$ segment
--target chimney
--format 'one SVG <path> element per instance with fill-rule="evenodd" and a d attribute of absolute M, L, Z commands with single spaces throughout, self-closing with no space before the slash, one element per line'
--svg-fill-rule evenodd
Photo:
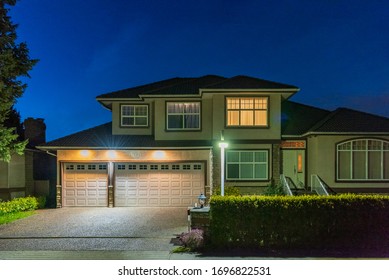
<path fill-rule="evenodd" d="M 46 126 L 43 118 L 37 118 L 35 119 L 30 117 L 26 119 L 25 118 L 24 125 L 25 130 L 24 133 L 25 139 L 29 139 L 29 146 L 35 146 L 46 142 Z"/>

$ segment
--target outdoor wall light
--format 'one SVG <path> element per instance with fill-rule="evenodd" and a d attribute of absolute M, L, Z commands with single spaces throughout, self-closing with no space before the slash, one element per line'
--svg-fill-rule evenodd
<path fill-rule="evenodd" d="M 108 158 L 112 159 L 116 158 L 116 152 L 112 150 L 108 150 L 110 151 L 107 151 L 107 154 Z"/>
<path fill-rule="evenodd" d="M 166 155 L 164 151 L 157 150 L 159 151 L 155 151 L 153 154 L 153 158 L 156 159 L 164 159 Z"/>
<path fill-rule="evenodd" d="M 89 155 L 89 151 L 87 150 L 81 150 L 80 152 L 81 156 L 86 157 Z"/>
<path fill-rule="evenodd" d="M 198 197 L 198 201 L 201 209 L 202 208 L 203 208 L 205 204 L 206 198 L 206 197 L 202 192 Z"/>

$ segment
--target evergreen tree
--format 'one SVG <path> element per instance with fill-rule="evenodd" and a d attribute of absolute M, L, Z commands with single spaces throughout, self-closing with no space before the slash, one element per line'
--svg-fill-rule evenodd
<path fill-rule="evenodd" d="M 16 30 L 17 25 L 12 23 L 10 16 L 8 15 L 9 9 L 5 6 L 14 6 L 17 0 L 0 0 L 0 160 L 8 162 L 11 158 L 12 153 L 22 154 L 27 143 L 26 141 L 19 141 L 16 127 L 9 127 L 6 125 L 13 122 L 9 120 L 12 115 L 13 106 L 16 102 L 17 98 L 21 97 L 25 90 L 27 85 L 19 79 L 22 77 L 29 77 L 28 73 L 38 61 L 34 59 L 30 59 L 28 47 L 24 42 L 20 43 L 16 42 L 17 38 Z"/>

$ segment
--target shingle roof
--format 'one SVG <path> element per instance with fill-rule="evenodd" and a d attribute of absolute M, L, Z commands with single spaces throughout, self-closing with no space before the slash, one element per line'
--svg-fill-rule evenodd
<path fill-rule="evenodd" d="M 171 147 L 207 147 L 212 146 L 211 141 L 199 140 L 156 141 L 152 135 L 112 135 L 112 122 L 104 124 L 69 135 L 46 143 L 39 146 L 42 149 L 51 149 L 55 150 L 59 147 L 64 148 L 98 148 L 105 149 L 136 148 Z"/>
<path fill-rule="evenodd" d="M 207 86 L 207 88 L 218 89 L 274 89 L 287 89 L 298 90 L 298 87 L 271 81 L 242 75 L 239 75 L 222 81 L 213 85 Z"/>
<path fill-rule="evenodd" d="M 246 76 L 237 76 L 230 78 L 214 75 L 207 75 L 202 77 L 192 78 L 174 78 L 160 81 L 153 83 L 104 94 L 98 96 L 97 99 L 126 98 L 137 98 L 141 95 L 184 95 L 199 94 L 199 89 L 287 89 L 296 91 L 298 88 L 294 86 Z"/>
<path fill-rule="evenodd" d="M 311 132 L 326 132 L 343 133 L 347 132 L 352 133 L 389 133 L 389 118 L 384 117 L 363 112 L 346 108 L 338 108 L 310 129 Z"/>
<path fill-rule="evenodd" d="M 311 128 L 318 122 L 330 114 L 330 111 L 314 107 L 290 101 L 283 101 L 282 104 L 282 113 L 281 117 L 282 125 L 281 124 L 282 135 L 301 135 L 307 132 Z"/>

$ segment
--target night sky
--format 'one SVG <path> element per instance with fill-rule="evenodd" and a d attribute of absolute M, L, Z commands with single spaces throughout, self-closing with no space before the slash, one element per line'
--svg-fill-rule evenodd
<path fill-rule="evenodd" d="M 298 86 L 301 90 L 291 100 L 332 110 L 338 107 L 347 107 L 389 117 L 389 1 L 333 0 L 290 0 L 280 1 L 242 0 L 230 1 L 198 0 L 192 1 L 102 0 L 21 0 L 11 10 L 12 21 L 19 24 L 17 31 L 20 40 L 28 43 L 31 58 L 41 59 L 27 78 L 28 88 L 16 107 L 23 119 L 29 117 L 44 118 L 47 125 L 47 139 L 51 140 L 110 121 L 111 114 L 94 99 L 97 95 L 173 77 L 194 77 L 210 74 L 225 76 L 246 75 Z"/>

